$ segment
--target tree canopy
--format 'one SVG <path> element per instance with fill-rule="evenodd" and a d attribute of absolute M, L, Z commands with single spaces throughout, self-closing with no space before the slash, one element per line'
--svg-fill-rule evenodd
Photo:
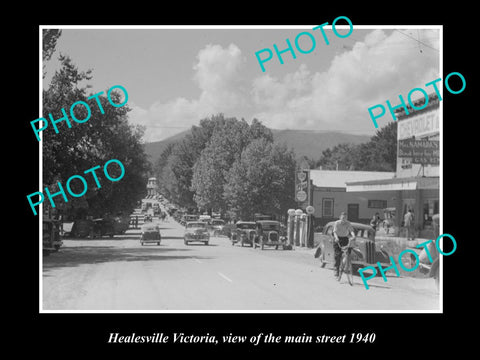
<path fill-rule="evenodd" d="M 293 185 L 286 178 L 294 180 L 293 169 L 291 174 L 285 173 L 295 167 L 295 156 L 288 152 L 290 164 L 283 166 L 282 154 L 286 153 L 286 149 L 273 145 L 273 133 L 255 118 L 249 125 L 244 119 L 227 118 L 221 113 L 208 118 L 201 120 L 198 126 L 193 126 L 191 133 L 182 140 L 166 148 L 156 162 L 156 172 L 161 184 L 161 191 L 175 203 L 185 208 L 208 212 L 215 211 L 243 217 L 254 209 L 265 212 L 274 212 L 283 211 L 284 203 L 291 203 L 294 193 Z M 265 189 L 262 196 L 255 197 L 248 192 L 258 193 L 258 187 Z M 247 170 L 256 179 L 243 177 Z"/>
<path fill-rule="evenodd" d="M 79 216 L 89 215 L 94 216 L 102 216 L 108 213 L 131 212 L 135 204 L 144 195 L 149 165 L 141 140 L 143 129 L 128 123 L 129 104 L 121 107 L 112 107 L 105 94 L 106 90 L 97 98 L 105 113 L 102 113 L 95 99 L 87 99 L 94 94 L 87 92 L 89 85 L 82 85 L 92 78 L 92 71 L 80 71 L 68 56 L 59 56 L 60 68 L 56 70 L 48 87 L 43 92 L 43 117 L 49 119 L 49 113 L 55 120 L 64 117 L 63 108 L 70 121 L 71 127 L 64 121 L 57 123 L 58 134 L 50 122 L 48 126 L 42 133 L 43 171 L 43 181 L 45 185 L 55 188 L 58 181 L 63 183 L 73 175 L 82 175 L 87 182 L 88 190 L 84 196 L 77 198 L 69 198 L 68 202 L 60 206 L 66 215 Z M 85 175 L 84 171 L 96 166 L 102 167 L 110 159 L 118 159 L 124 166 L 126 175 L 119 181 L 114 183 L 105 178 L 102 169 L 96 172 L 101 185 L 99 189 L 92 176 Z M 83 123 L 78 123 L 72 120 L 70 111 L 72 104 L 79 101 L 87 103 L 91 112 L 89 120 Z M 83 106 L 75 106 L 74 111 L 75 118 L 86 119 L 89 111 Z M 110 95 L 114 102 L 121 103 L 120 94 L 113 91 Z M 72 183 L 72 189 L 82 186 L 81 182 Z M 100 89 L 94 93 L 100 93 Z"/>
<path fill-rule="evenodd" d="M 312 164 L 314 168 L 321 167 L 326 170 L 335 170 L 382 171 L 396 171 L 397 141 L 397 122 L 392 122 L 376 131 L 375 135 L 371 137 L 368 142 L 356 145 L 347 143 L 342 143 L 323 151 L 319 159 Z"/>

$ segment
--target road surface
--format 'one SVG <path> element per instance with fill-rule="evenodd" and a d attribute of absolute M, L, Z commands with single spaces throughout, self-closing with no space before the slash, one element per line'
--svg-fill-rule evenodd
<path fill-rule="evenodd" d="M 65 239 L 60 251 L 43 258 L 43 275 L 40 282 L 41 298 L 41 309 L 45 311 L 59 310 L 64 311 L 90 310 L 113 311 L 309 311 L 358 311 L 393 310 L 438 311 L 440 298 L 432 279 L 389 276 L 386 283 L 380 276 L 368 282 L 370 287 L 367 291 L 360 277 L 354 276 L 354 285 L 350 286 L 344 278 L 340 283 L 335 280 L 332 268 L 321 268 L 311 249 L 279 250 L 268 248 L 264 250 L 235 246 L 225 237 L 212 237 L 208 246 L 201 244 L 183 245 L 183 227 L 171 219 L 160 223 L 162 238 L 161 245 L 141 245 L 139 241 L 140 230 L 130 229 L 125 235 L 99 239 Z"/>

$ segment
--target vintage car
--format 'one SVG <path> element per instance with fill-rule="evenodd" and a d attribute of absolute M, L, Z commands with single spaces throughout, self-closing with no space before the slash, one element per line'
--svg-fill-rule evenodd
<path fill-rule="evenodd" d="M 124 221 L 123 219 L 117 218 L 114 219 L 110 218 L 99 218 L 91 220 L 87 219 L 83 219 L 75 220 L 69 234 L 70 237 L 85 238 L 90 238 L 92 239 L 96 237 L 108 236 L 112 238 L 115 235 L 119 234 L 123 234 L 128 228 L 128 220 Z"/>
<path fill-rule="evenodd" d="M 202 221 L 196 221 L 192 222 L 187 222 L 185 228 L 184 240 L 184 244 L 187 245 L 191 242 L 202 242 L 206 245 L 208 245 L 210 237 L 207 226 L 207 223 Z"/>
<path fill-rule="evenodd" d="M 221 219 L 211 219 L 210 222 L 210 229 L 213 236 L 224 235 L 225 221 Z"/>
<path fill-rule="evenodd" d="M 63 243 L 60 239 L 60 222 L 56 220 L 47 219 L 43 219 L 43 226 L 42 231 L 43 235 L 42 244 L 42 252 L 44 256 L 48 256 L 51 252 L 55 252 L 59 250 Z"/>
<path fill-rule="evenodd" d="M 80 238 L 86 238 L 88 237 L 93 238 L 93 232 L 94 224 L 92 220 L 82 219 L 78 219 L 80 220 L 75 220 L 71 229 L 70 234 L 71 237 Z"/>
<path fill-rule="evenodd" d="M 189 222 L 193 222 L 198 221 L 198 216 L 196 215 L 188 214 L 184 214 L 180 221 L 181 224 L 185 226 Z"/>
<path fill-rule="evenodd" d="M 354 273 L 366 266 L 372 266 L 377 267 L 377 262 L 380 262 L 385 267 L 390 266 L 389 254 L 386 253 L 383 249 L 377 250 L 375 243 L 375 231 L 371 226 L 359 223 L 351 222 L 353 228 L 356 236 L 352 252 L 352 265 Z M 334 250 L 333 246 L 334 242 L 333 229 L 335 221 L 331 221 L 325 225 L 322 233 L 314 233 L 314 242 L 319 244 L 315 254 L 315 257 L 319 258 L 322 268 L 328 263 L 334 264 Z"/>
<path fill-rule="evenodd" d="M 116 235 L 123 234 L 127 231 L 129 227 L 130 217 L 128 216 L 117 216 L 112 219 L 113 221 L 113 226 L 114 234 Z"/>
<path fill-rule="evenodd" d="M 147 243 L 155 243 L 160 246 L 161 239 L 161 235 L 159 226 L 155 223 L 151 222 L 152 223 L 145 223 L 141 228 L 141 233 L 140 242 L 142 246 Z"/>
<path fill-rule="evenodd" d="M 286 241 L 286 237 L 281 235 L 281 227 L 280 222 L 271 220 L 261 220 L 256 222 L 256 232 L 253 245 L 254 248 L 259 247 L 263 250 L 265 246 L 275 246 L 275 249 L 279 249 L 277 248 L 282 245 L 282 249 L 285 249 L 287 245 Z"/>
<path fill-rule="evenodd" d="M 256 235 L 256 222 L 242 221 L 236 221 L 235 228 L 232 232 L 231 239 L 233 245 L 239 242 L 243 247 L 245 243 L 246 244 L 250 244 L 253 248 L 254 239 Z"/>
<path fill-rule="evenodd" d="M 116 234 L 114 221 L 111 219 L 103 218 L 93 219 L 94 226 L 93 227 L 93 237 L 97 237 L 108 236 L 111 238 Z"/>

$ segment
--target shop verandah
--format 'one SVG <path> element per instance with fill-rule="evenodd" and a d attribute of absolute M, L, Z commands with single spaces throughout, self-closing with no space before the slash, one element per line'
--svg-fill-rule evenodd
<path fill-rule="evenodd" d="M 394 236 L 405 237 L 405 229 L 403 225 L 404 216 L 408 210 L 412 210 L 414 217 L 414 221 L 415 237 L 431 239 L 435 237 L 435 233 L 433 221 L 433 215 L 440 213 L 440 196 L 439 177 L 411 177 L 407 178 L 399 178 L 353 182 L 347 183 L 347 192 L 385 192 L 390 199 L 394 206 L 392 221 L 394 225 L 392 235 Z"/>

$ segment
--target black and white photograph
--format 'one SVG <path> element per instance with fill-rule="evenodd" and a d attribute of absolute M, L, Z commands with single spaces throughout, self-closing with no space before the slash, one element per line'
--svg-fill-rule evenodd
<path fill-rule="evenodd" d="M 406 339 L 433 339 L 436 330 L 445 334 L 459 308 L 451 299 L 464 299 L 460 279 L 467 250 L 466 230 L 474 236 L 475 216 L 462 204 L 474 202 L 474 193 L 463 194 L 475 175 L 464 176 L 463 160 L 475 155 L 465 116 L 474 84 L 457 34 L 443 17 L 419 21 L 382 18 L 358 22 L 354 12 L 343 11 L 318 13 L 316 23 L 301 20 L 240 25 L 189 22 L 124 25 L 123 21 L 79 22 L 44 21 L 36 27 L 37 66 L 38 86 L 32 97 L 38 97 L 38 114 L 23 119 L 23 140 L 39 154 L 30 153 L 30 185 L 22 187 L 24 214 L 35 228 L 30 267 L 37 298 L 30 298 L 37 329 L 49 327 L 40 338 L 89 344 L 108 350 L 173 347 L 203 350 L 246 348 L 331 349 L 347 347 L 366 355 L 383 344 L 407 344 Z M 458 340 L 464 330 L 450 336 Z"/>

